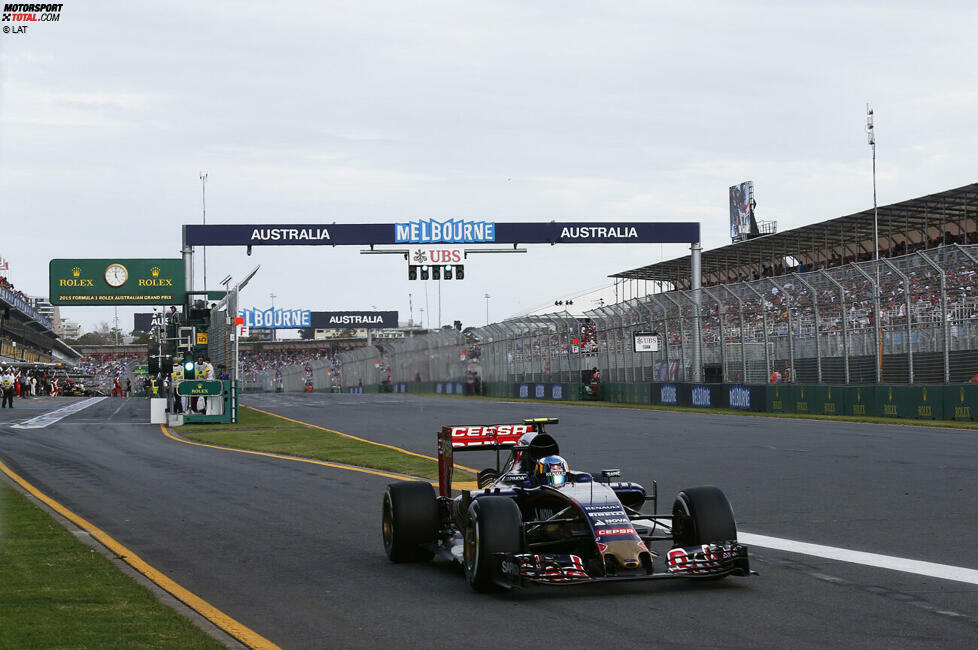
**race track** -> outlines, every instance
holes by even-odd
[[[379,533],[380,496],[388,479],[350,471],[188,445],[166,438],[158,426],[149,425],[146,401],[107,399],[41,429],[19,429],[9,426],[43,411],[0,411],[0,459],[40,489],[89,520],[191,591],[284,648],[373,647],[387,643],[402,647],[538,647],[543,641],[613,644],[620,647],[657,646],[906,647],[971,646],[978,635],[978,585],[757,547],[752,548],[752,565],[762,575],[710,583],[662,582],[530,589],[517,594],[473,594],[452,565],[392,565],[384,556]],[[718,484],[729,494],[741,531],[977,570],[978,433],[938,429],[420,397],[404,395],[294,395],[246,395],[245,404],[334,429],[433,455],[435,432],[440,425],[501,422],[546,415],[562,419],[552,430],[572,467],[586,471],[620,466],[626,479],[659,481],[660,509],[668,510],[675,491],[698,484]],[[66,402],[31,400],[34,409],[61,407]],[[486,460],[468,456],[459,462],[477,467]]]

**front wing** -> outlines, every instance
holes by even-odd
[[[690,579],[718,578],[729,575],[746,576],[751,575],[747,547],[733,542],[672,549],[667,553],[665,570],[651,573],[591,576],[587,573],[582,558],[576,555],[560,554],[516,554],[498,553],[493,556],[493,579],[499,585],[506,588],[527,586],[532,583],[550,585],[579,584],[583,583],[685,578]]]

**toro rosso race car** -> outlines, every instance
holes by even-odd
[[[608,469],[596,474],[571,471],[559,453],[557,441],[544,430],[557,419],[539,418],[516,424],[444,426],[438,434],[439,488],[419,480],[388,484],[383,498],[382,529],[385,551],[392,562],[429,561],[436,556],[461,563],[470,586],[479,591],[537,584],[571,584],[587,582],[662,579],[716,579],[731,575],[751,575],[747,548],[739,543],[732,510],[722,491],[712,485],[679,491],[670,514],[658,514],[655,481],[650,494],[638,483],[620,481],[620,470]],[[455,453],[489,449],[496,451],[496,467],[479,471],[477,489],[463,491],[453,498],[451,491]],[[502,450],[510,452],[507,460],[500,464]],[[651,513],[641,512],[646,502],[651,502]],[[652,543],[660,543],[665,548],[653,550]]]

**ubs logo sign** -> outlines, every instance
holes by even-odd
[[[705,386],[695,386],[692,390],[692,402],[693,406],[702,407],[711,407],[711,392],[709,388]]]
[[[673,405],[677,404],[677,389],[675,385],[667,384],[660,387],[660,400],[662,404],[668,404]]]

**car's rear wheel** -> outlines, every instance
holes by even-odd
[[[388,485],[383,497],[382,530],[385,551],[392,562],[430,561],[434,555],[433,547],[436,541],[440,523],[436,493],[433,486],[426,482],[405,481]]]
[[[495,553],[521,554],[523,545],[522,520],[519,508],[512,499],[505,497],[483,497],[472,502],[468,510],[463,539],[464,565],[467,580],[475,591],[489,591],[495,586],[492,577],[492,558]]]
[[[725,495],[719,488],[712,486],[702,486],[687,489],[678,493],[673,508],[673,538],[676,547],[686,547],[718,542],[737,541],[737,530],[732,509]]]

